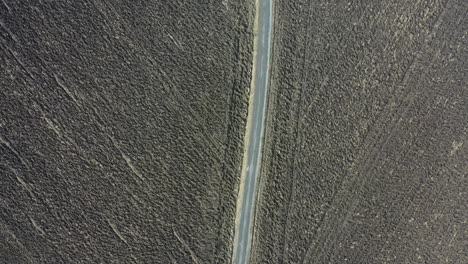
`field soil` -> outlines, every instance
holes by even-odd
[[[268,123],[255,223],[252,263],[467,263],[466,242],[468,203],[466,179],[468,172],[468,103],[467,66],[468,56],[467,19],[468,3],[462,0],[436,1],[304,1],[276,0],[275,5],[275,22]]]
[[[250,1],[105,1],[17,1],[0,1],[0,263],[228,263],[231,257],[236,201],[242,159],[244,134],[251,74],[253,34],[254,3]]]

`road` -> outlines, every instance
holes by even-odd
[[[269,78],[272,23],[273,23],[272,10],[272,0],[258,0],[257,4],[256,27],[256,32],[254,48],[254,56],[253,79],[247,125],[246,134],[246,147],[247,151],[242,170],[241,187],[240,187],[238,204],[233,256],[233,263],[238,264],[242,264],[247,263],[250,250],[255,206],[255,200],[256,188],[260,167],[263,137],[266,112]]]

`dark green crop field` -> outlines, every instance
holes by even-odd
[[[0,4],[0,263],[227,263],[231,255],[237,190],[242,160],[243,142],[251,73],[254,6],[250,1],[18,1],[2,0]]]
[[[255,237],[251,259],[255,263],[467,263],[466,239],[468,204],[466,177],[468,173],[468,96],[467,74],[468,24],[467,20],[468,2],[459,0],[440,1],[295,1],[277,0],[276,5],[271,90],[268,124],[254,233]]]

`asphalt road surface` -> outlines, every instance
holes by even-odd
[[[239,221],[236,227],[236,235],[234,243],[234,248],[233,263],[247,263],[248,259],[251,241],[251,235],[255,204],[255,199],[257,180],[260,167],[262,144],[266,111],[270,62],[270,58],[272,19],[272,0],[260,0],[257,18],[258,25],[257,29],[255,62],[254,71],[255,69],[252,106],[249,110],[249,122],[247,134],[249,136],[246,168],[242,168],[246,171],[244,182],[244,188],[240,191],[242,205],[240,211]]]

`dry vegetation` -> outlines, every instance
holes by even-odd
[[[1,1],[0,7],[0,262],[19,263],[227,263],[231,255],[236,195],[241,160],[248,91],[250,83],[253,4],[249,1],[93,1]]]
[[[253,263],[466,263],[466,221],[468,214],[465,176],[468,172],[468,145],[467,26],[466,15],[468,8],[467,1],[299,1],[277,0],[272,80],[267,137],[252,256]]]

